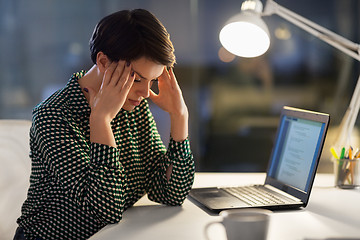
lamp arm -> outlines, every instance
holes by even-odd
[[[351,134],[355,125],[356,120],[358,116],[360,105],[360,76],[359,76],[354,92],[352,96],[351,101],[341,121],[336,138],[333,145],[334,145],[339,148],[345,146],[350,146],[350,142]]]
[[[272,0],[267,0],[265,8],[262,16],[268,16],[274,14],[276,14],[297,26],[318,38],[338,49],[344,53],[359,61],[360,61],[360,48],[359,44],[353,42],[325,28],[301,16],[278,4]]]
[[[262,16],[270,16],[268,15],[276,14],[311,34],[338,49],[344,53],[357,60],[360,61],[360,48],[359,44],[353,42],[321,26],[281,6],[272,0],[267,0],[265,8]],[[360,107],[360,75],[356,85],[349,105],[341,122],[339,128],[338,135],[335,141],[335,146],[340,147],[345,146],[350,144],[351,133],[352,133],[359,111]]]

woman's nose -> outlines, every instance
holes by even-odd
[[[150,95],[150,90],[151,86],[150,82],[148,83],[149,82],[144,82],[139,90],[139,94],[144,98],[148,98]]]

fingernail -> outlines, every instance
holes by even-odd
[[[126,63],[127,68],[128,67],[130,66],[130,62],[128,60]]]
[[[86,88],[83,88],[84,91],[88,93],[90,91]]]

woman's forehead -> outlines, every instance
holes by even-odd
[[[161,75],[163,71],[165,66],[163,65],[150,60],[144,57],[141,58],[132,62],[131,63],[133,71],[140,77],[147,80],[151,80],[157,78]]]

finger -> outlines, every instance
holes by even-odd
[[[119,61],[117,64],[117,65],[111,77],[110,83],[109,83],[110,85],[115,87],[118,83],[120,79],[122,76],[124,69],[125,65],[125,61]]]
[[[160,101],[161,101],[161,97],[153,91],[150,89],[150,95],[149,97],[151,101],[161,108],[163,107],[160,105],[162,105]]]
[[[171,84],[169,82],[170,77],[168,72],[165,66],[164,69],[162,73],[158,79],[159,80],[158,84],[159,82],[159,87],[160,89],[162,84],[167,84],[165,85],[171,86]]]
[[[105,70],[104,78],[103,79],[103,83],[106,87],[109,84],[114,71],[115,71],[116,67],[117,67],[117,63],[116,62],[112,62],[109,67]]]
[[[121,90],[123,86],[124,86],[131,76],[132,68],[131,64],[128,61],[124,66],[123,70],[115,87],[119,89],[117,90]]]
[[[164,67],[162,72],[160,76],[158,77],[161,78],[165,78],[169,75],[168,74],[166,67]]]
[[[179,87],[179,86],[176,79],[175,75],[171,67],[170,70],[167,70],[165,67],[164,71],[164,75],[162,75],[163,77],[163,82],[166,82],[167,87],[172,90],[180,88]]]
[[[170,81],[173,87],[177,87],[179,86],[175,75],[173,71],[173,68],[170,68],[169,74],[170,78],[171,81]]]
[[[119,87],[121,85],[120,90],[120,92],[122,92],[127,95],[131,88],[134,82],[135,76],[134,74],[130,74],[130,76],[127,76],[125,80],[124,84],[120,84],[119,83]]]
[[[158,94],[157,94],[152,90],[150,88],[150,94],[149,98],[153,101],[155,102],[158,96]]]

